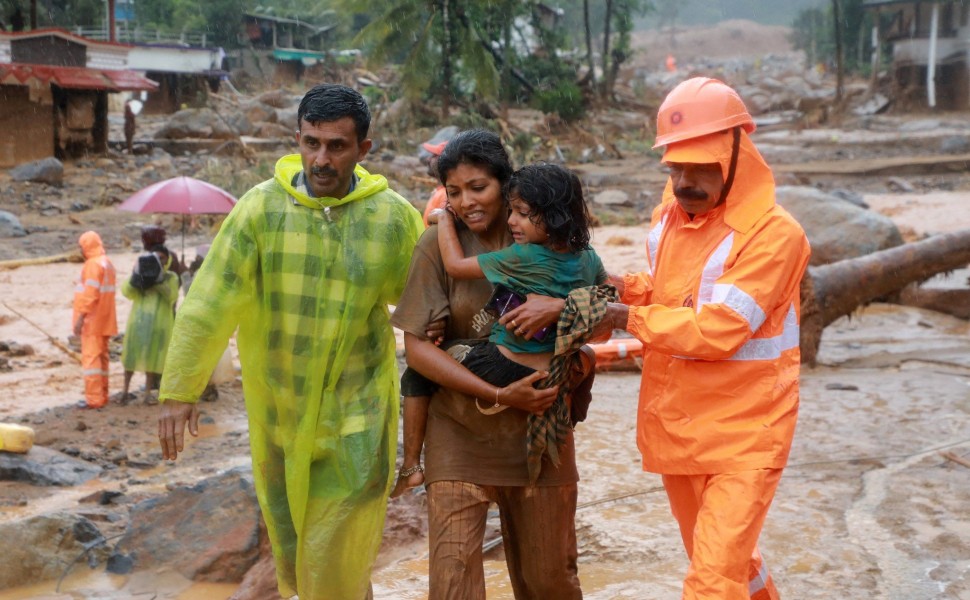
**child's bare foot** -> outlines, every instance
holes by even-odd
[[[390,498],[395,498],[401,495],[408,490],[419,486],[424,483],[424,467],[419,464],[406,468],[402,466],[397,480],[395,486],[391,492]]]

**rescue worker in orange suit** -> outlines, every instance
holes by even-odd
[[[776,202],[773,174],[748,136],[756,127],[737,92],[718,80],[693,77],[673,89],[659,108],[656,147],[666,146],[662,161],[670,171],[662,203],[653,213],[644,272],[611,278],[621,291],[620,303],[609,305],[607,323],[630,332],[643,343],[643,370],[637,420],[637,441],[644,470],[660,474],[690,562],[683,585],[683,599],[723,600],[774,599],[780,598],[756,544],[789,454],[798,412],[800,285],[811,251],[802,227]]]
[[[440,208],[444,208],[447,200],[446,188],[442,185],[438,185],[433,192],[426,205],[423,214],[423,221],[426,228],[429,224],[428,217],[433,210]],[[437,180],[437,160],[447,143],[447,140],[434,144],[428,142],[422,143],[422,148],[431,154],[427,160],[428,170],[427,168],[428,175]]]
[[[100,237],[95,231],[87,231],[80,236],[79,242],[85,261],[75,292],[73,304],[73,333],[80,338],[85,392],[85,399],[78,402],[78,408],[101,408],[107,404],[108,394],[109,339],[118,333],[115,302],[116,284],[116,271],[106,254]]]

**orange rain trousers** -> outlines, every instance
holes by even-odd
[[[109,336],[95,335],[81,335],[82,370],[85,390],[85,399],[90,408],[100,408],[106,405],[108,401]]]
[[[690,566],[684,582],[683,600],[776,600],[780,598],[757,547],[757,541],[782,473],[782,469],[764,469],[709,475],[662,475],[674,518],[678,521],[684,545],[690,560]]]

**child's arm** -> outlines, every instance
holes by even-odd
[[[481,279],[485,277],[484,273],[476,257],[466,258],[460,243],[454,221],[454,217],[449,211],[445,210],[438,215],[438,242],[440,251],[446,271],[450,276],[456,279]]]

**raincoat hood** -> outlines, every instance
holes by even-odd
[[[740,131],[739,152],[734,180],[725,202],[725,222],[736,231],[746,233],[766,213],[775,205],[775,184],[772,172],[743,127]],[[663,155],[662,162],[689,163],[720,163],[723,178],[727,180],[731,162],[733,135],[731,129],[670,144]],[[668,178],[662,201],[666,209],[670,210],[669,203],[676,205],[672,181]]]
[[[306,191],[294,186],[293,182],[297,174],[303,171],[302,157],[298,154],[291,154],[280,158],[276,164],[274,176],[275,181],[292,197],[301,204],[311,209],[322,209],[342,205],[371,196],[387,189],[388,185],[386,178],[380,175],[371,174],[359,164],[355,166],[354,173],[358,179],[357,183],[352,192],[343,198],[322,197],[318,198],[309,196]]]
[[[91,231],[87,231],[81,235],[78,242],[81,247],[85,259],[87,259],[107,254],[104,249],[102,240],[97,232]]]

